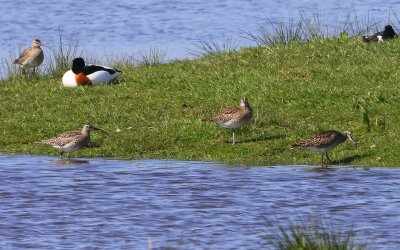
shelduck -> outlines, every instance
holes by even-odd
[[[391,39],[397,37],[397,35],[393,29],[394,28],[390,25],[386,25],[384,29],[384,31],[378,32],[370,36],[363,36],[362,39],[365,42],[383,42],[384,40]]]
[[[99,85],[106,84],[111,82],[120,76],[120,71],[116,69],[107,66],[97,65],[85,65],[85,62],[83,58],[75,58],[73,61],[71,70],[67,71],[63,76],[62,80],[64,87],[74,87],[82,85]]]

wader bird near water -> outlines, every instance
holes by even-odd
[[[64,152],[68,152],[68,159],[69,157],[69,153],[75,151],[79,150],[87,146],[90,140],[90,131],[97,130],[106,133],[106,132],[102,130],[91,125],[84,125],[81,131],[68,131],[51,138],[42,140],[36,143],[49,145],[59,150],[60,150],[60,156],[62,157]]]
[[[307,148],[313,151],[321,152],[321,166],[324,166],[323,162],[324,154],[325,154],[330,163],[331,161],[328,155],[328,151],[334,148],[348,139],[355,144],[355,141],[353,140],[351,132],[347,131],[341,133],[337,131],[331,130],[329,131],[325,131],[318,134],[310,138],[303,140],[298,143],[292,145],[291,147],[292,149],[301,148]]]
[[[63,85],[66,87],[74,87],[82,85],[97,85],[106,84],[111,82],[120,76],[120,71],[116,69],[110,67],[99,65],[85,65],[85,62],[83,58],[75,58],[73,61],[71,70],[67,71],[64,75],[62,79]]]
[[[252,109],[246,97],[241,100],[240,106],[236,107],[227,108],[223,110],[218,114],[209,118],[202,120],[205,121],[210,121],[216,123],[222,127],[227,128],[231,130],[233,135],[233,146],[235,143],[235,129],[243,126],[249,123],[252,117]]]
[[[364,42],[383,42],[384,40],[391,39],[395,37],[397,37],[397,35],[393,29],[391,25],[386,25],[384,31],[378,32],[370,36],[363,36],[362,38]]]
[[[41,41],[38,39],[33,39],[31,48],[26,49],[20,54],[19,58],[14,61],[15,65],[16,64],[22,65],[23,69],[28,69],[33,68],[33,69],[35,73],[35,68],[40,66],[42,63],[44,59],[44,55],[42,50],[40,46],[41,46]]]

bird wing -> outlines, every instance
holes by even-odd
[[[26,59],[29,54],[30,48],[25,49],[23,52],[20,53],[19,58],[14,61],[14,63],[20,64],[24,64],[23,63]]]
[[[73,141],[82,134],[81,133],[80,131],[68,131],[51,138],[46,139],[39,141],[39,143],[48,144],[54,146],[63,146]]]
[[[86,66],[85,66],[82,72],[86,75],[89,75],[98,71],[106,71],[112,75],[113,74],[117,72],[117,70],[110,68],[97,65],[88,65]]]
[[[239,107],[230,107],[232,108],[228,108],[224,109],[218,114],[209,118],[208,120],[211,121],[219,121],[226,122],[230,120],[234,117],[238,116],[238,113],[241,112],[241,108]]]
[[[375,33],[371,36],[377,37],[378,36],[382,36],[384,33],[384,31],[380,31],[380,32]]]
[[[337,132],[335,131],[325,131],[309,138],[303,140],[297,143],[292,145],[293,148],[300,147],[325,147],[333,140],[336,135]]]
[[[31,64],[33,60],[37,60],[36,59],[42,52],[43,53],[42,51],[39,47],[39,49],[35,48],[27,48],[21,53],[19,58],[13,62],[22,65],[27,65]],[[39,65],[44,60],[43,55],[42,53],[41,57]]]
[[[363,36],[362,38],[364,42],[377,42],[379,40],[378,37],[379,36],[383,36],[384,32],[385,31],[382,31],[375,33],[372,35],[367,36]]]

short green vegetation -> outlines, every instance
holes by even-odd
[[[301,220],[298,222],[289,222],[289,228],[280,226],[272,229],[273,235],[269,241],[276,249],[283,250],[358,250],[367,249],[368,245],[364,243],[359,243],[355,241],[356,235],[355,230],[351,229],[345,230],[328,224],[321,220],[312,220],[308,222]]]
[[[183,60],[160,64],[149,63],[141,66],[134,66],[119,64],[118,68],[123,72],[116,84],[92,87],[64,88],[61,83],[62,70],[46,75],[15,76],[0,82],[0,152],[20,154],[58,155],[57,151],[49,146],[36,144],[34,142],[68,130],[79,130],[88,122],[109,132],[109,136],[93,133],[90,147],[70,155],[74,157],[114,157],[130,159],[141,159],[145,158],[220,161],[241,164],[271,165],[280,164],[319,164],[320,154],[304,150],[291,150],[289,145],[323,130],[351,131],[359,144],[344,143],[329,153],[331,158],[336,163],[367,166],[398,166],[400,162],[400,70],[400,40],[394,40],[376,44],[365,44],[359,39],[345,36],[341,38],[315,39],[308,41],[244,49],[209,55],[193,60]],[[215,124],[202,122],[201,119],[217,113],[222,108],[239,105],[242,96],[248,97],[254,112],[253,120],[249,125],[236,132],[237,145],[231,145],[231,132]]]

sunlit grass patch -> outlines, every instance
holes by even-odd
[[[93,136],[93,143],[101,139],[101,146],[76,152],[76,156],[99,156],[135,159],[146,158],[194,160],[215,160],[265,165],[288,164],[301,164],[318,165],[320,155],[312,152],[290,150],[290,145],[323,130],[351,131],[356,141],[361,142],[356,146],[344,143],[329,153],[336,163],[372,166],[399,166],[398,156],[400,125],[400,92],[398,88],[400,42],[396,39],[379,44],[364,44],[359,37],[339,36],[330,38],[317,38],[305,41],[297,41],[237,50],[225,51],[224,47],[214,48],[204,56],[191,60],[166,61],[162,51],[153,50],[143,57],[126,55],[106,58],[112,65],[116,65],[123,73],[115,84],[93,87],[63,88],[61,81],[62,73],[69,68],[68,61],[82,54],[74,44],[64,43],[55,49],[57,61],[49,72],[17,76],[0,81],[0,134],[0,151],[9,153],[58,154],[46,148],[39,147],[31,142],[69,130],[76,130],[89,123],[109,131],[110,135],[103,139]],[[247,96],[254,112],[253,121],[236,132],[237,145],[233,146],[229,142],[231,133],[215,124],[202,123],[202,119],[218,112],[223,108],[238,105],[243,96]],[[96,58],[87,61],[93,64]],[[110,65],[99,60],[99,64]]]

